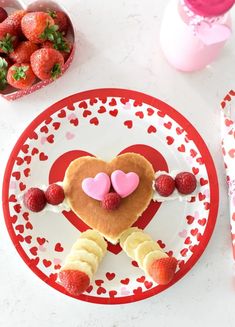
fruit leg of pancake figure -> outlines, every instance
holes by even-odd
[[[103,237],[97,232],[93,230],[88,230],[81,234],[79,238],[74,244],[70,252],[66,258],[64,264],[61,269],[58,276],[61,284],[67,291],[69,293],[74,296],[77,296],[84,292],[89,286],[93,277],[97,270],[100,263],[107,251],[107,244]]]
[[[134,227],[128,229],[121,234],[120,241],[120,245],[127,255],[136,261],[141,269],[145,272],[145,275],[151,278],[155,282],[161,285],[167,284],[173,279],[177,266],[177,260],[173,257],[169,257],[150,236],[143,232],[142,230]]]

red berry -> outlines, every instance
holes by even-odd
[[[12,61],[18,63],[26,63],[30,62],[30,58],[33,53],[37,50],[38,50],[38,46],[35,44],[29,41],[23,41],[25,42],[21,42],[16,49],[12,52],[11,52],[9,56]]]
[[[180,173],[176,176],[175,181],[176,187],[179,192],[179,193],[187,195],[190,194],[196,189],[197,185],[197,181],[195,177],[192,173],[187,172],[183,172],[181,173]]]
[[[90,281],[90,280],[87,274],[78,270],[63,270],[59,272],[59,278],[63,287],[67,290],[67,292],[74,296],[78,296],[85,291],[89,287]]]
[[[111,192],[111,193],[106,194],[102,202],[102,207],[105,209],[110,211],[115,210],[119,207],[121,200],[121,199],[120,195],[115,192]]]
[[[64,58],[64,62],[66,62],[67,61],[69,57],[73,46],[72,45],[66,38],[63,38],[63,44],[61,44],[58,46],[59,45],[50,41],[47,41],[43,43],[42,47],[45,48],[50,48],[58,50],[62,55]],[[59,50],[62,49],[64,50]]]
[[[174,179],[171,176],[164,174],[158,177],[155,182],[155,188],[156,190],[161,196],[166,197],[170,196],[174,191],[175,189],[175,183]]]
[[[49,204],[53,205],[57,205],[63,202],[65,198],[64,191],[62,187],[56,184],[51,184],[47,189],[45,193],[46,199]]]
[[[14,26],[9,25],[7,24],[7,20],[6,20],[2,23],[0,23],[0,52],[9,54],[10,53],[14,50],[18,43],[18,35],[17,31]]]
[[[27,14],[27,11],[25,10],[18,10],[16,11],[10,15],[8,17],[5,21],[5,23],[9,26],[10,26],[14,27],[17,32],[21,37],[22,33],[21,26],[21,21],[23,17]]]
[[[22,18],[21,23],[21,27],[24,34],[27,39],[34,43],[42,43],[47,40],[51,38],[55,32],[57,28],[55,26],[54,21],[50,15],[44,12],[30,12],[32,13],[28,13]]]
[[[30,188],[24,195],[23,200],[25,205],[30,211],[35,212],[39,212],[43,210],[46,205],[46,199],[45,194],[41,189],[37,188]]]
[[[169,283],[173,278],[177,267],[177,260],[173,257],[167,257],[169,258],[164,258],[156,260],[152,263],[148,270],[149,275],[152,277],[155,282],[161,285],[165,285]]]
[[[8,16],[8,15],[5,9],[1,7],[0,8],[0,23],[2,23]]]
[[[64,66],[64,59],[61,53],[58,51],[54,49],[48,48],[43,48],[34,52],[31,57],[31,65],[33,70],[35,74],[39,79],[44,80],[51,79],[51,78],[55,79],[61,75],[63,66]]]
[[[67,34],[69,25],[69,21],[67,16],[64,12],[60,11],[55,11],[51,10],[53,11],[48,11],[48,14],[53,18],[55,23],[59,28],[59,32],[63,32],[65,36]]]
[[[36,77],[30,65],[31,64],[24,63],[20,64],[15,64],[10,67],[7,74],[7,80],[10,85],[18,89],[25,89],[33,85],[33,84],[36,80]]]

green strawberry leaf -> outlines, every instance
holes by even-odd
[[[48,9],[47,12],[53,19],[58,17],[57,16],[57,15],[55,10]]]
[[[64,37],[62,33],[57,31],[54,35],[54,40],[52,41],[55,49],[59,51],[70,52],[70,48],[68,43]]]
[[[0,90],[4,90],[6,88],[7,84],[7,76],[8,64],[6,60],[0,57]]]
[[[51,71],[51,76],[54,80],[60,76],[61,74],[61,68],[60,64],[56,63],[53,67]]]
[[[2,49],[2,51],[6,53],[10,53],[14,51],[13,45],[13,41],[14,42],[16,38],[15,36],[11,36],[11,34],[7,33],[5,37],[1,39],[0,44],[0,49]]]
[[[27,66],[23,66],[19,67],[13,67],[13,70],[15,70],[15,74],[14,72],[13,77],[16,81],[18,81],[22,79],[26,79],[26,76],[27,78],[26,71],[30,68]]]
[[[43,41],[50,40],[50,38],[54,40],[54,36],[56,32],[57,30],[58,32],[59,27],[56,25],[50,25],[49,21],[47,24],[47,26],[44,31],[40,36],[40,37]]]

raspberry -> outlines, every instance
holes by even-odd
[[[115,192],[111,192],[111,193],[106,194],[102,202],[102,207],[105,209],[110,211],[115,210],[119,207],[121,200],[121,199],[120,195]]]
[[[59,272],[59,278],[63,287],[67,290],[67,292],[74,296],[78,296],[85,291],[88,287],[90,283],[90,280],[87,274],[78,270],[63,270]]]
[[[170,176],[165,174],[163,174],[156,179],[155,184],[155,188],[156,190],[161,196],[166,197],[170,196],[174,191],[175,187],[175,183],[174,179]]]
[[[164,258],[156,260],[152,263],[148,271],[149,275],[153,278],[154,281],[160,285],[165,285],[169,283],[173,278],[177,267],[177,260],[173,257],[167,257],[169,258]]]
[[[182,172],[177,175],[175,179],[176,188],[178,189],[179,193],[187,195],[192,193],[196,188],[197,186],[197,181],[195,177],[192,173],[186,172]]]
[[[24,194],[23,199],[25,205],[30,211],[35,212],[39,212],[43,210],[46,205],[46,199],[45,194],[41,189],[37,188],[31,188]]]
[[[51,184],[47,189],[45,193],[46,199],[49,204],[53,205],[57,205],[63,202],[65,198],[64,191],[62,187],[56,184]]]

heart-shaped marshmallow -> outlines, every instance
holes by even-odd
[[[111,184],[109,176],[105,173],[101,173],[103,172],[99,173],[93,178],[87,178],[82,181],[82,188],[85,193],[90,197],[96,200],[101,201],[103,200],[105,195],[109,192]]]
[[[139,184],[139,177],[136,173],[132,172],[126,174],[122,171],[121,170],[117,170],[113,172],[111,176],[112,185],[115,191],[123,198],[124,198],[131,194],[135,191]]]

